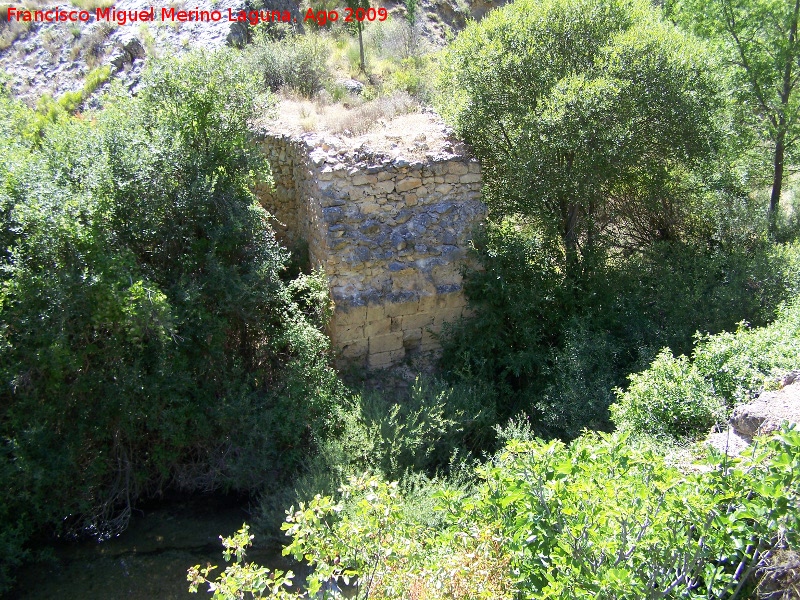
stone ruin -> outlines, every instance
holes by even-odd
[[[276,236],[290,246],[307,245],[311,266],[325,270],[334,307],[329,333],[341,364],[354,363],[372,369],[393,366],[410,357],[428,360],[440,349],[437,335],[445,322],[456,320],[466,312],[460,271],[468,259],[467,250],[476,225],[484,219],[487,209],[480,199],[481,173],[479,164],[464,145],[437,134],[428,144],[418,141],[429,137],[422,133],[409,148],[393,142],[386,133],[381,143],[369,145],[370,140],[328,134],[267,132],[262,140],[272,171],[275,186],[259,185],[255,191],[262,205],[276,218]]]

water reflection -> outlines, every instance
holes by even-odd
[[[252,522],[246,503],[239,499],[214,497],[171,502],[145,509],[134,515],[127,530],[119,536],[100,543],[89,541],[56,544],[53,548],[54,560],[26,567],[18,575],[18,587],[7,597],[16,599],[103,600],[129,599],[134,600],[195,600],[209,596],[204,589],[196,595],[189,594],[186,572],[191,565],[210,563],[225,568],[219,535],[230,536],[246,522]],[[247,560],[273,568],[298,570],[297,564],[291,565],[282,557],[277,543],[263,544],[256,531],[256,546],[248,551]]]

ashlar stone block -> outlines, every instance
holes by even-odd
[[[421,179],[413,177],[409,177],[401,180],[397,182],[395,187],[398,192],[404,192],[420,187],[422,183]]]
[[[371,336],[369,339],[369,351],[370,355],[380,353],[388,352],[402,349],[403,345],[403,335],[402,331],[397,331],[375,336]]]

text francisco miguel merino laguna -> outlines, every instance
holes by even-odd
[[[52,9],[38,10],[19,9],[9,5],[5,16],[7,21],[38,22],[89,22],[93,20],[112,22],[122,26],[128,23],[155,21],[158,13],[161,21],[184,22],[196,21],[207,22],[232,21],[247,21],[254,25],[260,22],[288,22],[293,20],[289,11],[254,11],[236,11],[230,8],[225,11],[215,10],[177,10],[173,7],[161,7],[157,13],[155,6],[142,10],[118,10],[114,7],[98,8],[92,11],[58,7]]]

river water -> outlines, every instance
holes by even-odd
[[[127,530],[117,537],[104,541],[59,542],[52,545],[53,559],[25,567],[18,574],[17,588],[7,597],[17,600],[114,600],[119,599],[142,600],[196,600],[210,597],[205,588],[194,594],[188,594],[187,569],[193,565],[210,563],[225,569],[220,535],[229,536],[253,519],[248,513],[246,504],[239,499],[212,497],[164,503],[135,513]],[[255,545],[248,552],[246,560],[265,566],[298,572],[298,566],[282,557],[278,543],[260,543],[256,533]]]

